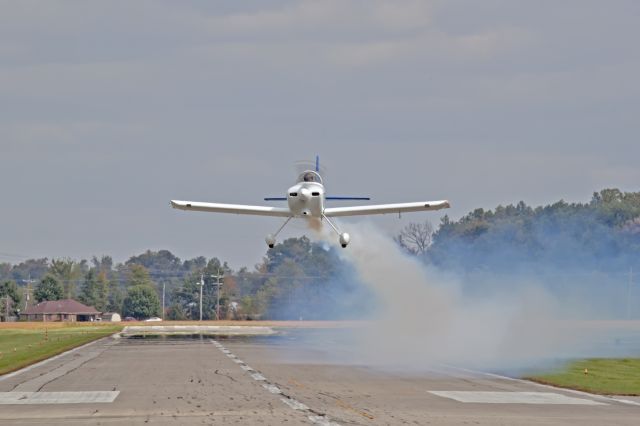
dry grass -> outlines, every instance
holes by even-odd
[[[0,323],[0,330],[52,330],[71,327],[75,328],[80,327],[103,327],[117,325],[123,326],[132,325],[138,326],[143,325],[162,325],[166,326],[177,325],[206,325],[229,326],[261,326],[281,328],[348,328],[366,325],[367,321],[238,321],[234,320],[208,321],[167,321],[158,322],[130,321],[117,323],[103,322],[18,322]]]
[[[243,321],[239,320],[203,321],[166,321],[159,322],[131,321],[119,323],[124,326],[130,325],[135,326],[145,326],[161,325],[165,326],[180,325],[197,325],[220,326],[261,326],[279,328],[349,328],[367,325],[366,321]]]
[[[50,330],[63,328],[76,327],[89,327],[113,325],[115,323],[75,322],[2,322],[0,325],[0,330],[6,329],[25,330],[44,330],[45,328]]]

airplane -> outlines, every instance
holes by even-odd
[[[327,196],[325,190],[320,171],[319,157],[316,155],[315,170],[305,170],[299,176],[295,185],[289,188],[286,197],[266,197],[264,201],[287,201],[288,207],[280,207],[228,204],[171,200],[170,205],[174,208],[181,210],[266,216],[283,217],[288,218],[274,234],[270,234],[264,239],[269,248],[273,248],[276,242],[276,237],[293,218],[302,218],[318,222],[326,221],[336,233],[341,247],[346,248],[350,241],[350,236],[347,232],[343,232],[329,219],[335,217],[397,213],[438,210],[451,207],[448,200],[435,201],[424,201],[404,203],[339,207],[326,207],[325,201],[342,200],[371,200],[367,197]]]

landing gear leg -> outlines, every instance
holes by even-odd
[[[350,237],[348,233],[344,232],[345,233],[341,233],[339,230],[326,215],[323,214],[322,216],[324,220],[326,220],[328,224],[329,224],[339,237],[339,241],[340,245],[344,248],[346,248],[350,241]]]
[[[293,217],[289,217],[282,225],[277,231],[275,234],[270,234],[265,238],[265,242],[266,242],[269,248],[273,248],[275,244],[277,236],[288,223],[292,218]]]

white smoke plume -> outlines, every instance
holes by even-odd
[[[416,259],[405,254],[394,241],[369,224],[350,224],[349,230],[353,238],[350,246],[341,252],[344,259],[352,263],[363,283],[373,291],[377,299],[377,309],[372,320],[363,327],[356,329],[349,343],[350,360],[358,363],[396,368],[425,369],[444,364],[505,371],[521,370],[547,362],[574,356],[586,356],[593,353],[589,339],[595,339],[594,334],[580,322],[567,320],[583,307],[562,304],[542,286],[523,278],[520,282],[495,284],[483,294],[466,295],[456,279],[426,266]],[[335,244],[335,235],[329,235],[326,230],[318,236],[329,243]]]

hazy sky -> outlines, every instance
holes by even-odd
[[[593,191],[607,186],[640,191],[640,115],[640,1],[370,1],[30,1],[0,1],[0,260],[17,262],[27,257],[87,257],[109,253],[120,261],[143,250],[167,248],[183,258],[199,255],[222,257],[235,266],[256,264],[265,252],[264,236],[280,227],[281,219],[182,212],[169,208],[170,198],[260,205],[264,196],[282,196],[295,177],[293,163],[319,155],[328,170],[325,182],[332,195],[370,195],[376,203],[448,198],[454,207],[448,213],[456,218],[476,207],[489,208],[522,200],[536,205],[557,200],[587,201]],[[430,219],[437,225],[442,214],[435,212],[381,217],[374,221],[389,234],[412,221]],[[305,232],[299,224],[284,236]]]

